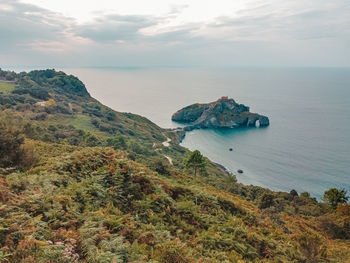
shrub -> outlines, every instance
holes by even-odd
[[[114,149],[118,149],[125,150],[127,147],[127,141],[125,137],[120,135],[112,138],[108,138],[107,140],[107,144],[108,146],[112,146]]]
[[[300,195],[300,197],[306,198],[310,198],[310,194],[307,192],[302,192]]]
[[[34,144],[30,142],[25,142],[25,137],[22,128],[17,127],[10,121],[4,120],[0,120],[0,167],[20,166],[22,168],[29,168],[36,164],[38,160],[37,156],[34,151]]]
[[[106,111],[108,112],[104,115],[106,115],[106,119],[109,121],[115,121],[116,119],[116,114],[112,111]]]
[[[319,235],[308,233],[304,233],[296,237],[298,244],[300,252],[301,251],[304,262],[308,262],[312,263],[323,262],[323,261],[326,257],[326,248],[323,241]]]
[[[336,211],[337,215],[344,216],[350,216],[350,204],[348,203],[341,203],[343,204],[338,204],[337,209]]]
[[[162,175],[170,175],[170,169],[171,169],[170,165],[168,161],[161,157],[156,157],[149,162],[148,167],[153,170]]]
[[[270,193],[264,193],[261,198],[259,202],[259,208],[263,209],[271,207],[274,203],[274,195]]]
[[[21,146],[24,142],[24,137],[22,131],[18,128],[14,126],[3,120],[0,123],[0,166],[5,167],[17,165],[20,161],[22,153]]]
[[[298,196],[298,194],[296,190],[294,189],[293,188],[290,192],[290,196],[293,198]]]
[[[322,199],[323,200],[334,208],[336,208],[338,204],[340,204],[346,202],[348,199],[347,193],[345,190],[345,189],[338,190],[337,188],[332,188],[326,191],[325,191],[324,195]]]
[[[35,152],[34,147],[34,142],[30,141],[27,142],[21,145],[20,150],[20,159],[19,163],[20,167],[27,169],[31,168],[32,167],[39,161],[39,157],[38,156]]]

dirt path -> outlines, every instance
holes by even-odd
[[[166,157],[167,159],[172,166],[173,164],[172,158],[166,155],[164,155],[165,159]]]
[[[170,146],[171,139],[169,138],[167,138],[167,140],[163,142],[162,141],[163,146],[168,147]]]

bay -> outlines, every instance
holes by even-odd
[[[250,107],[251,111],[266,115],[270,118],[271,125],[266,128],[257,128],[226,130],[197,130],[187,133],[182,145],[192,150],[197,149],[212,160],[225,166],[233,172],[242,169],[245,173],[236,175],[239,182],[267,187],[274,190],[289,191],[295,188],[299,193],[306,191],[318,198],[322,197],[324,191],[331,187],[344,188],[350,192],[350,69],[342,68],[236,68],[214,69],[179,69],[169,68],[165,69],[149,68],[86,68],[82,69],[62,69],[79,77],[86,85],[91,95],[103,103],[118,111],[136,113],[148,118],[163,128],[176,127],[180,125],[171,121],[171,115],[180,108],[198,102],[204,103],[211,102],[222,96],[228,96]],[[232,153],[228,148],[233,148]]]

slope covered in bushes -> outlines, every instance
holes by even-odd
[[[53,147],[44,143],[37,145],[39,151],[55,150],[64,152],[54,157],[44,158],[41,164],[24,172],[7,168],[1,171],[0,188],[0,196],[2,204],[0,211],[2,257],[10,262],[184,262],[270,262],[329,262],[344,259],[349,251],[346,241],[332,239],[323,230],[318,217],[306,217],[285,213],[266,213],[251,202],[247,201],[236,195],[205,184],[202,180],[174,170],[170,175],[163,176],[127,158],[124,152],[108,148],[75,147],[67,149],[58,149],[65,146]]]
[[[0,77],[16,82],[12,92],[0,95],[0,234],[0,262],[347,262],[350,257],[350,206],[346,203],[334,206],[319,202],[305,193],[299,194],[294,190],[289,193],[275,192],[257,186],[245,186],[237,183],[233,175],[226,174],[206,159],[207,167],[196,176],[183,165],[188,151],[172,141],[168,148],[161,143],[168,137],[175,139],[174,135],[140,116],[115,112],[91,98],[80,81],[61,72],[45,71],[18,74],[2,71]],[[42,101],[43,90],[47,92],[45,107],[35,103]],[[173,166],[164,156],[173,158]],[[23,81],[32,85],[27,87]]]

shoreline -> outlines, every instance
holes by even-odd
[[[230,170],[223,165],[219,163],[212,161],[210,162],[215,165],[227,176],[231,174],[233,174]]]

